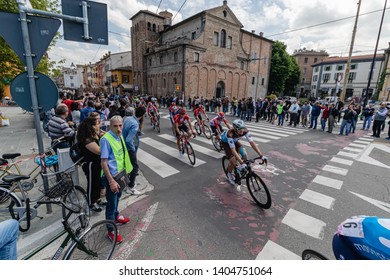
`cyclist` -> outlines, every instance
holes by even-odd
[[[244,160],[248,158],[245,150],[239,140],[244,136],[261,159],[263,155],[256,143],[252,139],[248,130],[245,126],[245,122],[239,119],[233,121],[232,128],[223,132],[221,136],[222,144],[225,151],[226,155],[229,159],[228,172],[227,176],[230,184],[235,185],[235,177],[233,173],[234,168],[238,160],[239,165],[237,169],[241,170],[246,168],[246,163],[245,165]]]
[[[152,102],[148,102],[147,109],[148,114],[149,116],[152,120],[152,125],[157,122],[157,121],[156,117],[158,113],[158,109],[156,107]]]
[[[193,128],[189,117],[184,108],[179,109],[179,114],[175,115],[174,118],[174,122],[176,133],[177,141],[177,145],[179,152],[179,156],[181,157],[185,151],[181,151],[180,147],[180,143],[181,131],[185,132],[187,134],[191,137],[191,135],[196,136],[196,133]],[[186,122],[187,122],[189,126],[189,129],[188,126],[184,123]]]
[[[208,122],[209,120],[209,119],[206,112],[205,113],[204,107],[203,105],[199,105],[198,108],[197,108],[192,112],[194,112],[194,116],[196,120],[199,124],[199,126],[202,122],[202,113],[203,113],[207,120]]]
[[[179,114],[179,108],[177,107],[175,102],[172,102],[169,108],[170,119],[173,126],[174,122],[173,121],[175,115]]]
[[[218,141],[220,140],[220,136],[224,130],[223,129],[221,125],[222,122],[224,122],[228,129],[231,129],[231,127],[227,121],[223,112],[219,112],[217,116],[213,118],[210,122],[210,127],[216,137],[217,142]]]
[[[379,260],[390,260],[390,219],[367,216],[354,216],[340,224],[337,231],[334,235],[332,245],[335,258],[339,260],[356,260],[360,259]]]

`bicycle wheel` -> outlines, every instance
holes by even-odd
[[[203,132],[205,136],[207,139],[211,139],[211,129],[208,127],[210,126],[204,125],[204,129]]]
[[[12,192],[8,194],[8,192],[6,188],[4,188],[0,187],[0,222],[7,220],[12,218],[11,212],[9,208],[12,204],[13,207],[23,207],[22,203],[15,193]],[[15,210],[13,213],[16,220],[19,220],[20,218],[17,212]]]
[[[160,133],[160,125],[158,119],[155,124],[155,128],[158,133]]]
[[[116,239],[118,232],[116,224],[110,220],[102,220],[92,225],[78,241],[74,241],[69,248],[65,254],[64,257],[65,260],[109,260],[113,253],[116,246]],[[107,235],[108,234],[107,227],[109,226],[113,228],[114,234],[114,240],[109,239]]]
[[[64,196],[63,201],[68,207],[76,211],[70,215],[67,221],[71,228],[75,231],[81,228],[85,228],[88,224],[88,222],[90,215],[90,210],[89,205],[86,194],[83,188],[76,185],[71,191]],[[64,220],[70,211],[63,206],[62,209],[62,214]]]
[[[194,126],[196,131],[198,135],[201,135],[202,131],[201,132],[201,128],[198,122],[195,122]]]
[[[227,156],[225,156],[227,155],[223,156],[222,160],[222,164],[223,170],[226,176],[227,176],[228,172],[228,170],[229,160]]]
[[[247,176],[246,181],[247,187],[251,196],[260,207],[264,209],[269,209],[271,206],[271,197],[269,191],[264,182],[257,174],[253,173],[251,175]]]
[[[176,130],[174,125],[172,125],[172,132],[175,137],[176,135]]]
[[[215,135],[213,135],[211,136],[211,140],[213,144],[213,145],[218,152],[219,152],[223,149],[222,148],[220,140],[217,140]]]
[[[187,143],[186,148],[186,152],[188,156],[189,160],[192,165],[196,165],[195,164],[196,159],[194,151],[190,143]]]
[[[302,256],[302,260],[327,260],[327,258],[321,254],[315,251],[310,249],[307,249],[303,251]]]

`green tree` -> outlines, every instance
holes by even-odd
[[[286,50],[287,46],[281,41],[276,41],[272,47],[272,52],[269,83],[268,91],[270,92],[279,94],[284,93],[285,89],[285,83],[289,76],[290,58]]]
[[[10,82],[15,76],[24,71],[25,68],[24,65],[16,54],[9,46],[4,39],[0,37],[0,86],[1,88],[6,84]],[[35,9],[43,10],[58,13],[59,11],[59,4],[58,0],[30,0],[31,5]],[[44,55],[36,69],[36,71],[52,76],[53,72],[58,66],[55,66],[59,63],[63,63],[63,61],[58,61],[60,62],[50,60],[48,56]],[[0,11],[10,12],[14,13],[18,13],[17,1],[13,0],[0,0]],[[49,47],[49,49],[54,46],[57,41],[60,37],[58,33],[54,38]]]
[[[300,83],[300,80],[301,74],[299,66],[295,59],[291,56],[289,56],[289,65],[288,74],[289,74],[285,82],[285,92],[289,94],[291,96],[295,96],[296,92],[296,85]]]

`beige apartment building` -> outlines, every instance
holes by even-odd
[[[266,96],[269,78],[270,62],[273,41],[264,38],[262,33],[250,32],[243,29],[243,25],[224,0],[222,5],[196,14],[174,25],[171,25],[172,14],[166,11],[156,14],[150,11],[142,10],[129,19],[132,21],[131,34],[133,70],[135,93],[161,95],[176,94],[180,95],[184,94],[185,98],[196,96],[204,96],[204,98],[221,97],[252,97],[257,98]]]

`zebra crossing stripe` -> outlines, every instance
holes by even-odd
[[[333,173],[340,175],[344,175],[343,176],[347,175],[348,171],[348,169],[346,169],[334,166],[329,165],[325,165],[322,170],[325,171]]]
[[[170,119],[170,115],[169,114],[161,117],[160,118],[166,119]]]
[[[339,151],[341,152],[339,152],[336,154],[341,156],[348,157],[349,157],[354,159],[359,155],[354,153],[350,153]]]
[[[268,240],[261,252],[257,255],[256,260],[301,260],[301,256],[299,256],[287,249],[270,240]]]
[[[166,154],[179,160],[188,165],[192,166],[188,159],[186,155],[185,155],[181,158],[177,155],[179,154],[178,150],[155,140],[151,138],[147,137],[145,138],[141,138],[141,142],[146,144]],[[196,157],[196,161],[194,167],[196,167],[205,163],[207,163],[197,158]]]
[[[368,146],[366,145],[358,144],[352,143],[348,145],[352,147],[362,148],[366,148]]]
[[[319,175],[317,175],[313,180],[313,182],[321,185],[337,189],[341,189],[342,185],[343,185],[343,181],[342,181]]]
[[[269,135],[273,135],[281,137],[287,137],[291,135],[295,135],[297,133],[291,133],[287,134],[283,132],[283,133],[279,131],[267,129],[264,129],[260,127],[246,126],[251,129],[251,133],[252,135],[252,131],[257,131],[253,133],[260,132],[262,133],[258,135],[268,134]]]
[[[223,154],[218,152],[204,147],[191,142],[191,145],[195,151],[212,157],[218,159],[223,157]],[[166,134],[157,135],[162,138],[176,143],[176,137]]]
[[[266,140],[261,138],[255,137],[250,137],[256,142],[266,143],[270,142],[270,140]],[[241,140],[240,142],[242,143]]]
[[[351,166],[353,163],[353,161],[339,158],[335,157],[333,157],[330,161],[346,165]]]
[[[170,166],[164,162],[150,154],[141,149],[138,149],[137,154],[138,152],[138,160],[160,176],[160,177],[165,178],[172,175],[179,173],[180,171]]]
[[[300,232],[315,238],[319,239],[323,239],[324,235],[324,230],[327,224],[320,220],[290,208],[285,217],[283,218],[282,223]]]
[[[365,145],[366,147],[369,143],[370,142],[356,140],[352,143],[366,144]]]
[[[359,153],[363,151],[363,149],[359,149],[347,147],[346,146],[343,150],[355,152]]]
[[[246,123],[246,126],[250,126],[263,129],[267,129],[271,131],[276,131],[288,134],[293,134],[302,133],[305,132],[301,129],[287,128],[283,126],[271,125],[256,124],[250,123],[251,124]]]
[[[299,198],[301,199],[309,202],[327,209],[333,209],[333,206],[335,202],[335,199],[326,195],[307,189],[305,189],[305,190],[301,195]]]
[[[367,138],[370,136],[365,136],[367,137],[363,137],[359,138],[359,140],[372,142],[373,141],[375,140],[372,138]]]

